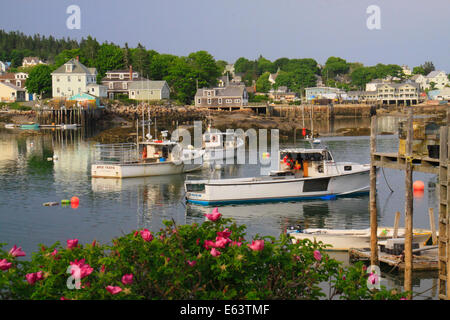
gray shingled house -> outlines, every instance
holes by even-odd
[[[244,85],[229,85],[225,87],[213,88],[204,88],[198,89],[195,98],[195,106],[198,107],[225,108],[233,108],[247,106],[248,104],[248,94],[246,89]]]

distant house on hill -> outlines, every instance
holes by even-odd
[[[28,74],[24,72],[19,72],[15,73],[5,73],[0,75],[0,83],[7,83],[15,85],[15,86],[25,90],[25,100],[23,101],[31,101],[36,99],[36,95],[34,94],[28,93],[28,92],[25,85],[28,77]]]
[[[170,89],[166,81],[141,80],[139,81],[133,81],[130,85],[128,90],[130,99],[141,100],[155,100],[170,99]]]
[[[83,93],[88,91],[87,85],[91,84],[96,84],[97,73],[96,68],[89,68],[85,66],[76,59],[71,59],[52,73],[52,97],[70,97],[78,93]]]
[[[35,66],[39,64],[44,64],[46,63],[37,57],[24,57],[22,63],[22,67],[26,67]]]
[[[9,68],[9,64],[6,62],[0,61],[0,74],[5,73]]]
[[[228,85],[230,86],[215,88],[204,88],[198,89],[195,98],[195,106],[198,107],[225,108],[233,108],[247,106],[248,104],[248,93],[244,85]]]
[[[435,88],[439,89],[443,89],[449,82],[447,75],[444,71],[440,71],[436,70],[438,71],[433,71],[429,73],[426,77],[427,83],[427,88],[431,88],[431,82],[435,83]]]
[[[293,92],[292,92],[285,86],[281,86],[277,88],[279,89],[271,89],[268,94],[269,99],[276,101],[291,102],[297,100],[297,93]]]

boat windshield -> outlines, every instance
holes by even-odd
[[[301,161],[315,161],[332,160],[332,158],[329,152],[325,151],[326,152],[316,152],[298,153],[286,152],[280,153],[281,159],[282,160],[286,157],[294,160]]]

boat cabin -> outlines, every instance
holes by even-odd
[[[273,172],[272,175],[284,176],[289,175],[294,175],[297,177],[311,177],[324,176],[333,173],[335,170],[336,165],[330,152],[326,149],[311,149],[295,148],[293,149],[281,149],[278,153],[279,157],[278,170]]]
[[[237,146],[236,135],[234,132],[211,132],[207,131],[203,136],[203,147],[207,149],[226,148],[234,148]]]
[[[145,162],[162,162],[180,160],[174,153],[174,149],[177,144],[176,142],[167,140],[152,140],[150,141],[145,141],[139,143],[142,156],[142,160]]]

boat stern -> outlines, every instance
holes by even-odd
[[[91,167],[91,174],[92,178],[122,178],[122,170],[121,166],[108,164],[109,165],[103,164],[93,164]]]

